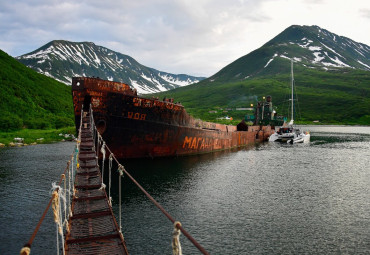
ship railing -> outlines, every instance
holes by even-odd
[[[181,254],[181,245],[179,239],[180,231],[202,254],[209,254],[183,227],[180,221],[176,221],[150,194],[132,177],[122,164],[118,160],[105,142],[103,138],[98,131],[95,124],[93,114],[93,110],[90,104],[89,112],[91,127],[94,133],[97,134],[93,136],[98,138],[96,142],[95,142],[97,150],[97,155],[99,158],[99,150],[102,154],[102,188],[106,188],[106,185],[104,183],[104,165],[106,151],[110,152],[109,153],[109,172],[108,189],[108,193],[109,203],[111,204],[112,199],[110,195],[111,184],[111,180],[112,162],[114,160],[118,167],[119,179],[119,226],[120,232],[122,232],[121,215],[122,198],[121,197],[121,180],[125,174],[138,188],[139,188],[158,209],[172,222],[174,227],[173,234],[172,246],[173,250],[173,254]]]

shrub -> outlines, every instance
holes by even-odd
[[[55,128],[58,129],[65,127],[69,127],[74,126],[74,121],[70,118],[59,116],[57,116],[54,118]]]
[[[51,129],[54,124],[46,119],[34,118],[33,119],[29,119],[25,120],[24,125],[25,123],[26,128],[31,129]]]
[[[23,120],[16,115],[3,114],[5,115],[0,115],[0,130],[3,131],[8,131],[21,129],[23,125]]]

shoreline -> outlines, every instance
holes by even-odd
[[[9,132],[1,131],[0,134],[0,148],[16,147],[20,147],[41,144],[47,144],[56,142],[67,141],[72,141],[76,138],[76,134],[75,127],[65,127],[67,128],[42,130],[38,129],[25,129],[13,131],[7,131]]]
[[[67,128],[55,129],[44,130],[36,129],[25,129],[7,132],[3,131],[0,132],[0,148],[20,147],[41,144],[48,144],[57,142],[72,141],[76,140],[76,132],[75,127],[65,127]],[[364,127],[362,128],[370,127],[370,125],[364,125],[328,124],[296,124],[296,126],[303,127],[311,127],[315,128],[326,127]],[[14,139],[22,138],[24,142],[18,142]]]

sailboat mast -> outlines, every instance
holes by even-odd
[[[293,88],[294,82],[293,67],[293,61],[291,58],[291,91],[292,89],[291,94],[291,120],[294,120],[294,100],[293,102],[294,98],[294,94],[293,92],[294,92]]]

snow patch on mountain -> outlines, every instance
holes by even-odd
[[[139,94],[143,94],[148,93],[148,89],[144,87],[143,89],[143,85],[138,83],[137,81],[133,80],[130,78],[130,84],[136,89]]]
[[[184,79],[180,79],[177,77],[172,76],[174,75],[167,74],[163,74],[159,73],[158,75],[164,80],[172,84],[177,85],[183,87],[181,86],[186,86],[191,84],[196,83],[200,81],[199,79],[192,79],[188,77],[189,78]]]
[[[335,54],[345,59],[345,58],[338,53],[334,50],[321,42],[320,42],[324,47],[328,49]]]
[[[366,67],[369,69],[370,69],[370,66],[365,64],[366,63],[360,62],[362,61],[357,60],[357,62]]]
[[[274,59],[274,58],[278,56],[278,55],[276,52],[273,57],[268,61],[264,67],[265,69]]]
[[[289,59],[290,61],[290,58],[282,54],[279,56],[282,58]]]
[[[196,77],[185,75],[179,75],[161,72],[156,70],[142,65],[132,58],[128,56],[88,42],[79,43],[64,41],[53,41],[33,52],[17,57],[19,61],[39,72],[70,85],[72,76],[81,76],[98,77],[104,79],[127,83],[129,85],[137,89],[139,93],[143,94],[164,91],[198,82],[205,77]]]
[[[311,39],[306,36],[296,42],[290,40],[290,44],[296,44],[302,48],[306,49],[312,52],[313,57],[311,60],[311,64],[321,64],[322,66],[329,67],[343,68],[344,67],[351,68],[355,68],[349,63],[347,63],[347,58],[342,54],[338,52],[338,50],[342,52],[344,51],[351,50],[356,52],[362,56],[366,58],[369,54],[369,46],[357,43],[347,38],[342,37],[338,37],[334,34],[322,29],[318,28],[318,33],[317,38],[313,38]],[[281,57],[286,57],[286,54],[281,55]],[[303,60],[301,58],[297,61]],[[340,46],[338,49],[338,44]],[[306,59],[309,60],[310,58]],[[366,65],[363,66],[367,67]]]
[[[313,63],[317,63],[326,58],[324,57],[319,56],[322,54],[322,53],[318,51],[319,52],[314,52],[313,54],[315,57],[313,61]]]
[[[334,57],[336,58],[331,58],[327,53],[326,51],[325,53],[329,59],[335,63],[337,63],[337,65],[330,63],[331,64],[334,66],[339,67],[347,67],[352,68],[352,67],[346,64],[340,60],[339,60],[337,56]],[[328,63],[323,62],[324,66],[326,64],[330,64]]]
[[[310,46],[307,48],[311,51],[315,51],[313,52],[320,51],[322,48],[318,46],[317,46]]]

